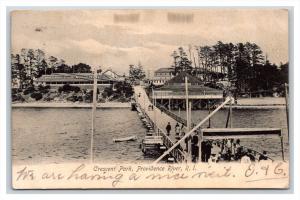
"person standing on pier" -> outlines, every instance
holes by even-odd
[[[176,139],[180,139],[180,133],[181,129],[179,123],[178,125],[178,121],[175,126],[175,135]]]
[[[167,135],[168,137],[170,135],[171,127],[170,123],[169,121],[166,127]]]
[[[198,147],[199,140],[198,133],[199,132],[195,131],[193,136],[192,137],[191,142],[191,146],[192,162],[196,163],[197,161],[198,163],[199,155],[199,145]]]

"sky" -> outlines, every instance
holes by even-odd
[[[105,69],[110,68],[121,74],[128,72],[129,64],[136,64],[141,63],[148,72],[163,67],[170,67],[173,61],[171,56],[172,52],[182,46],[188,51],[189,46],[196,46],[213,45],[218,41],[235,43],[242,42],[253,42],[259,45],[270,61],[277,64],[288,62],[288,11],[284,9],[200,9],[196,10],[186,9],[176,10],[172,9],[156,10],[151,9],[145,10],[78,10],[56,10],[12,11],[11,16],[11,47],[12,53],[19,53],[22,48],[43,49],[48,56],[54,56],[65,60],[67,64],[72,65],[80,62]]]

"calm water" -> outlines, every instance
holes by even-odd
[[[56,109],[14,108],[12,111],[12,153],[14,163],[24,164],[25,163],[51,163],[74,162],[82,162],[90,160],[91,109]],[[96,116],[96,132],[94,136],[94,158],[95,162],[104,163],[110,162],[117,163],[128,162],[132,163],[149,162],[153,158],[145,158],[139,148],[139,146],[145,134],[145,130],[136,113],[126,109],[97,109]],[[273,110],[234,110],[233,123],[233,127],[279,127],[283,129],[286,142],[287,140],[287,133],[285,111],[284,109],[275,109]],[[259,150],[266,150],[270,152],[269,156],[274,156],[279,159],[281,155],[279,139],[258,139],[253,140],[241,140],[243,144],[253,147]],[[212,127],[224,127],[226,122],[227,111],[221,111],[216,114],[212,120]],[[137,135],[138,141],[128,142],[114,143],[113,138],[127,137],[128,136]],[[200,121],[209,112],[205,111],[193,111],[192,116],[194,122]],[[285,153],[288,157],[288,146],[285,144]],[[184,118],[184,112],[180,113]]]
[[[91,109],[85,109],[21,109],[17,108],[12,110],[12,125],[13,135],[12,139],[13,153],[13,158],[16,163],[35,163],[39,162],[48,163],[75,162],[81,162],[90,159],[91,119]],[[109,161],[118,162],[147,162],[138,146],[146,133],[136,113],[126,109],[97,109],[96,116],[96,132],[94,136],[94,158],[95,162],[105,162]],[[137,135],[138,141],[114,143],[113,138],[127,137],[128,136]]]

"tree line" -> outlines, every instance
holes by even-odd
[[[33,85],[33,80],[42,76],[43,75],[48,75],[54,73],[91,73],[91,66],[84,63],[79,63],[71,66],[66,64],[66,62],[62,59],[52,56],[47,57],[44,51],[40,49],[27,49],[23,48],[19,53],[15,54],[11,54],[11,66],[12,80],[19,80],[20,88],[28,87]]]
[[[288,63],[281,63],[279,66],[270,62],[261,49],[257,44],[248,42],[235,44],[231,43],[224,43],[219,40],[216,44],[209,46],[208,45],[202,46],[194,46],[193,49],[190,45],[187,52],[183,47],[180,47],[171,54],[173,61],[172,67],[174,67],[174,76],[183,71],[184,71],[198,77],[205,83],[215,83],[219,81],[226,81],[230,84],[232,89],[239,93],[256,93],[271,92],[269,93],[277,92],[282,93],[284,83],[288,83]]]

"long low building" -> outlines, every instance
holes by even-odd
[[[33,81],[36,86],[41,84],[42,85],[46,86],[47,85],[51,86],[51,88],[56,88],[64,85],[67,84],[80,87],[82,89],[92,89],[93,87],[94,79],[94,75],[91,73],[55,73],[48,75],[44,75]],[[103,73],[97,75],[97,82],[98,88],[108,87],[118,82],[123,81]]]

